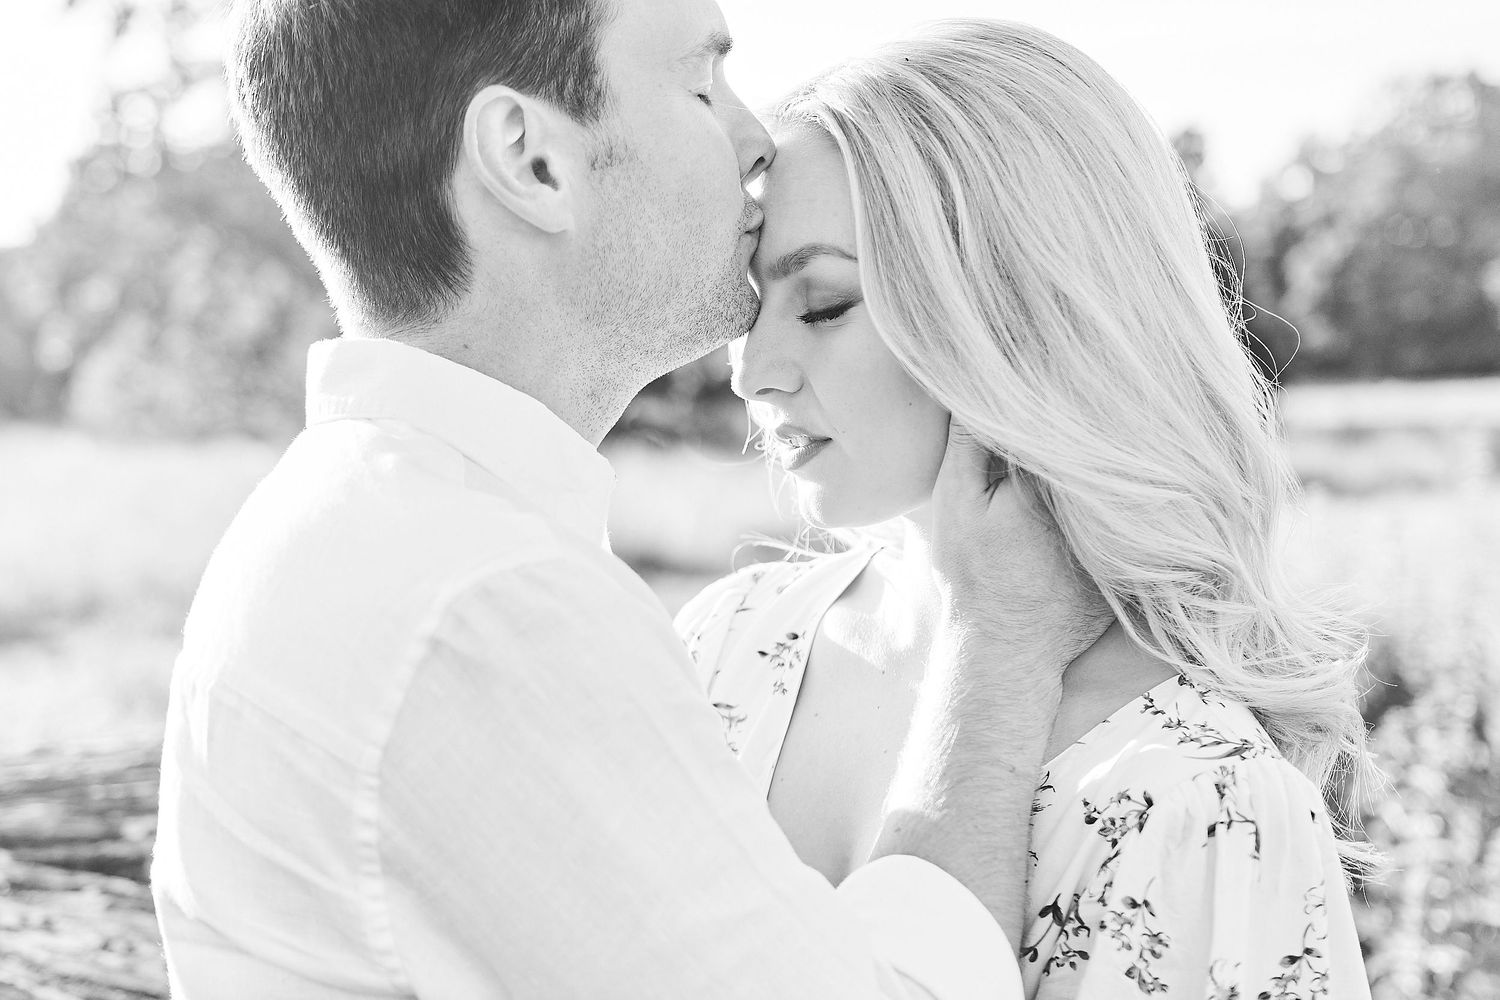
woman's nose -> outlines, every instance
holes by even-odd
[[[732,368],[731,387],[735,394],[748,402],[765,399],[775,393],[793,393],[802,387],[802,375],[789,350],[789,338],[781,335],[767,316],[767,310],[763,308],[760,317],[744,339],[731,346],[730,355]]]

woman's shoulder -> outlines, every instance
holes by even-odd
[[[1212,996],[1292,995],[1280,987],[1330,979],[1340,984],[1339,996],[1363,996],[1359,947],[1346,900],[1335,835],[1320,789],[1282,755],[1247,707],[1184,679],[1174,678],[1153,687],[1050,761],[1034,805],[1030,914],[1021,953],[1028,995],[1133,995],[1168,991],[1202,996],[1206,977]]]
[[[1221,761],[1280,757],[1279,751],[1251,712],[1241,704],[1218,694],[1179,674],[1152,687],[1108,717],[1054,757],[1048,766],[1054,770],[1087,772],[1095,781],[1123,770],[1137,770],[1175,777],[1187,777]],[[1160,770],[1169,761],[1178,761],[1178,766]]]
[[[1069,800],[1075,817],[1115,847],[1119,836],[1155,817],[1154,834],[1173,838],[1172,826],[1183,836],[1199,837],[1222,817],[1233,815],[1275,823],[1301,816],[1320,826],[1326,822],[1321,793],[1303,773],[1285,759],[1255,717],[1245,706],[1179,676],[1155,687],[1119,711],[1049,763],[1037,809],[1044,814],[1051,801]]]

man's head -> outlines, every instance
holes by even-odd
[[[666,370],[744,331],[756,306],[744,273],[758,217],[742,186],[772,156],[768,136],[723,83],[724,25],[714,0],[241,0],[229,76],[246,152],[320,269],[344,321],[387,334],[430,329],[459,313],[472,323],[502,309],[562,309],[565,324],[626,338],[618,345],[631,368]]]

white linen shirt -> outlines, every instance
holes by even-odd
[[[754,785],[727,750],[661,604],[603,543],[612,473],[605,459],[539,402],[465,367],[388,340],[333,340],[310,350],[307,427],[248,500],[212,556],[191,609],[171,687],[152,884],[176,1000],[541,997],[1017,997],[1021,988],[1012,950],[979,901],[948,875],[913,857],[882,858],[835,889],[796,858]]]

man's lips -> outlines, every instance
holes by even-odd
[[[757,205],[752,205],[753,213],[748,216],[742,224],[742,228],[745,233],[755,233],[760,229],[764,221],[764,211]]]

